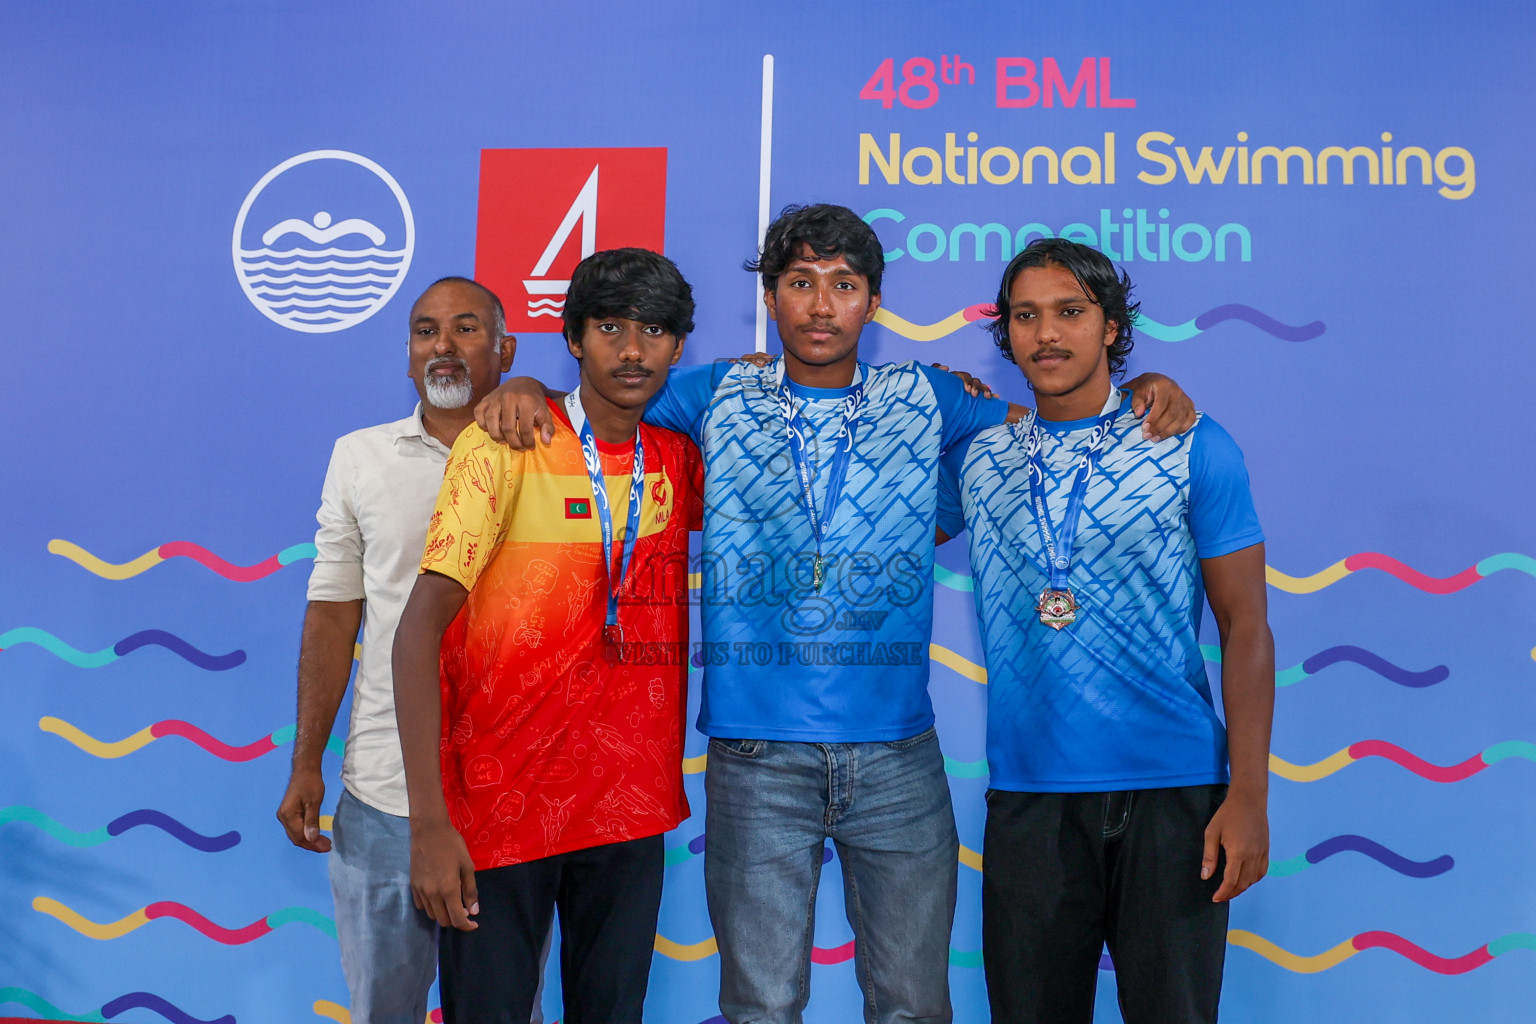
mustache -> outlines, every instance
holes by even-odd
[[[639,373],[648,376],[654,375],[655,371],[639,364],[623,366],[612,372],[612,376],[626,375],[630,374]]]
[[[1065,350],[1057,349],[1042,349],[1032,353],[1029,357],[1032,362],[1037,361],[1043,358],[1055,357],[1060,358],[1070,358],[1071,353]]]
[[[448,366],[467,373],[469,369],[467,362],[460,357],[452,356],[440,356],[432,359],[424,366],[424,371],[429,373],[438,368]]]

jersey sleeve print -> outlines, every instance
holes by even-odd
[[[1264,538],[1253,502],[1247,470],[1241,451],[1230,435],[1209,415],[1201,414],[1191,441],[1190,458],[1190,527],[1200,558],[1218,557],[1261,542]]]
[[[437,572],[472,590],[503,536],[519,492],[525,455],[492,441],[478,426],[470,425],[460,436],[451,451],[442,486],[429,524],[421,570]]]
[[[935,394],[941,418],[941,448],[946,451],[969,439],[979,430],[1005,422],[1008,416],[1008,403],[1001,399],[981,398],[968,394],[960,380],[953,373],[918,364],[918,369],[924,374]]]

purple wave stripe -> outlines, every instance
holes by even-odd
[[[1242,320],[1279,339],[1290,342],[1302,342],[1314,339],[1325,332],[1325,324],[1319,320],[1299,327],[1284,324],[1256,309],[1242,304],[1228,304],[1210,310],[1198,316],[1195,321],[1196,328],[1203,331],[1229,319]]]
[[[175,1024],[236,1024],[236,1018],[229,1014],[210,1020],[204,1020],[190,1015],[161,997],[149,992],[133,992],[118,997],[105,1004],[101,1011],[103,1016],[110,1019],[131,1009],[145,1009],[156,1013]]]
[[[1370,651],[1356,646],[1344,645],[1329,648],[1314,654],[1302,663],[1303,671],[1308,675],[1313,675],[1334,664],[1344,661],[1354,662],[1399,685],[1412,688],[1421,688],[1435,685],[1447,679],[1450,673],[1447,666],[1439,665],[1423,671],[1415,672],[1398,667]]]
[[[1305,855],[1307,861],[1316,864],[1337,853],[1348,851],[1361,853],[1376,860],[1385,866],[1405,876],[1416,878],[1426,878],[1445,873],[1454,867],[1454,859],[1447,854],[1425,862],[1417,862],[1404,857],[1374,841],[1363,836],[1344,834],[1324,841],[1309,849]]]
[[[690,853],[697,855],[704,853],[706,838],[704,832],[688,841],[687,848]]]
[[[241,833],[232,830],[218,836],[204,836],[164,813],[153,809],[141,809],[126,813],[107,825],[108,835],[117,836],[137,826],[150,826],[161,829],[183,843],[202,852],[220,852],[236,845],[241,841]]]
[[[1099,958],[1098,969],[1101,971],[1114,971],[1114,966],[1112,960],[1107,952],[1103,952]]]
[[[153,645],[162,646],[200,668],[211,671],[224,671],[235,667],[245,662],[247,656],[244,650],[236,650],[224,655],[210,655],[199,650],[177,636],[162,630],[150,629],[138,632],[117,642],[113,649],[115,654],[121,657],[144,646]]]

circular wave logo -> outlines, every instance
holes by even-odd
[[[407,198],[395,179],[377,163],[355,153],[337,150],[318,150],[297,155],[273,167],[253,187],[242,204],[234,226],[232,250],[236,275],[250,302],[268,318],[294,331],[329,334],[364,322],[388,303],[405,279],[414,249],[414,218]]]

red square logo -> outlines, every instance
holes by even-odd
[[[568,280],[579,261],[597,250],[631,246],[664,251],[666,148],[625,148],[617,149],[482,149],[475,277],[502,298],[511,332],[560,332]]]
[[[588,519],[592,518],[591,499],[585,498],[565,498],[565,518],[570,519]]]

